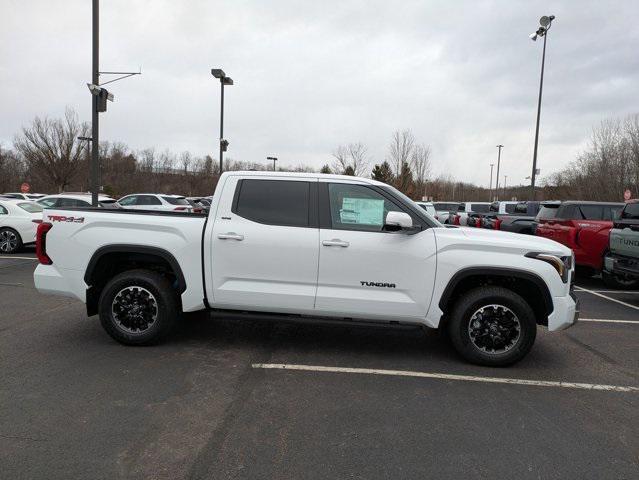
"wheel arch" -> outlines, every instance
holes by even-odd
[[[84,280],[88,287],[86,297],[87,314],[91,316],[96,314],[98,310],[98,303],[101,292],[107,282],[117,274],[130,269],[145,268],[163,273],[172,279],[178,294],[182,294],[188,288],[180,264],[171,253],[164,249],[157,247],[126,244],[116,244],[101,247],[95,251],[90,260],[85,271]]]
[[[449,281],[439,301],[439,307],[444,314],[444,322],[456,298],[473,288],[490,285],[497,285],[510,289],[524,298],[534,310],[538,325],[547,325],[547,319],[554,309],[551,295],[547,285],[541,277],[534,273],[528,271],[504,267],[470,267],[461,270],[454,274]]]

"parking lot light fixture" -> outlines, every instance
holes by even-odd
[[[276,169],[276,162],[278,159],[279,158],[275,157],[270,156],[266,158],[268,159],[266,160],[273,161],[273,171],[277,170]]]
[[[220,115],[220,127],[219,150],[219,164],[220,176],[223,171],[223,152],[227,150],[229,142],[224,139],[223,131],[224,119],[224,86],[227,85],[229,86],[234,84],[232,78],[228,77],[222,69],[211,69],[211,74],[216,78],[220,80],[221,88]]]
[[[555,17],[554,15],[542,16],[539,21],[539,27],[534,33],[530,35],[531,40],[536,41],[539,36],[544,38],[543,46],[542,59],[540,80],[537,111],[536,125],[533,158],[533,162],[531,180],[531,200],[535,200],[535,181],[537,169],[538,140],[539,136],[540,115],[541,107],[543,84],[545,62],[546,44],[548,30],[549,30]]]
[[[501,151],[504,146],[505,145],[500,144],[496,146],[498,149],[498,160],[497,164],[496,181],[495,192],[495,196],[494,200],[498,200],[499,194],[499,179],[500,163]]]

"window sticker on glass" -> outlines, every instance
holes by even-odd
[[[351,198],[345,197],[342,202],[342,207],[340,210],[340,219],[341,223],[347,223],[373,225],[383,225],[384,203],[384,199]]]

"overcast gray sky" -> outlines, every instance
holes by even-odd
[[[449,173],[457,179],[488,185],[490,163],[496,159],[496,143],[504,143],[502,171],[513,184],[530,174],[542,43],[528,39],[543,14],[556,15],[548,40],[539,160],[543,176],[566,165],[583,148],[593,126],[604,118],[637,113],[639,84],[639,1],[391,1],[320,1],[102,0],[101,5],[101,70],[136,70],[141,66],[143,74],[111,85],[117,100],[101,118],[101,140],[126,142],[134,150],[150,147],[217,156],[219,85],[210,75],[210,67],[222,67],[236,82],[226,90],[225,135],[230,141],[229,157],[262,163],[267,155],[277,155],[282,165],[306,164],[319,168],[338,144],[361,141],[367,146],[372,163],[383,161],[393,130],[410,128],[418,140],[431,145],[434,175]],[[89,93],[85,85],[91,76],[91,0],[0,0],[0,143],[7,148],[20,127],[37,115],[62,116],[65,106],[72,106],[84,120],[90,120]]]

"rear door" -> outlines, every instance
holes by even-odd
[[[224,184],[212,231],[212,265],[211,269],[214,303],[216,307],[225,308],[280,312],[313,312],[317,282],[319,239],[316,179],[288,177],[251,177],[230,176]]]
[[[426,228],[414,234],[383,231],[384,218],[389,211],[406,212],[413,217],[413,224],[418,225],[421,221],[416,215],[381,189],[370,185],[320,181],[320,250],[318,284],[316,307],[318,313],[340,316],[389,320],[401,320],[418,321],[426,316],[434,283],[436,262],[436,246],[433,228]]]

